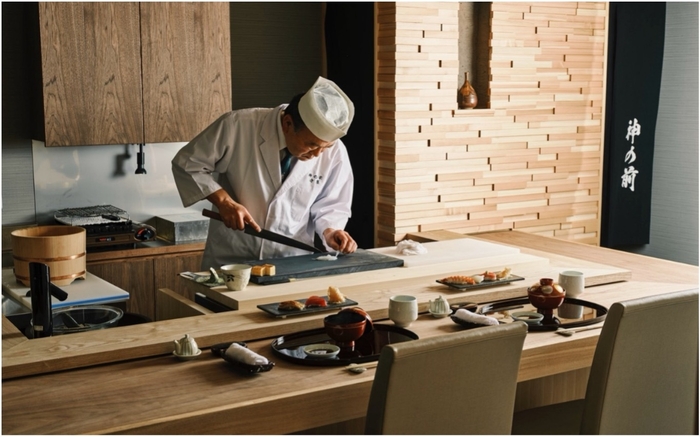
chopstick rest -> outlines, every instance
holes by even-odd
[[[250,365],[264,365],[268,364],[268,359],[263,356],[256,353],[247,348],[240,345],[236,343],[232,343],[225,351],[225,356],[233,360],[241,362]]]
[[[458,309],[454,314],[454,316],[466,322],[483,325],[497,325],[499,324],[498,320],[492,317],[474,313],[465,309]]]

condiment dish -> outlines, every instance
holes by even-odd
[[[323,344],[313,344],[305,346],[303,350],[306,355],[311,358],[320,358],[324,359],[336,357],[340,351],[339,347],[335,345],[325,343]]]
[[[202,352],[199,348],[196,353],[189,355],[181,355],[176,353],[176,351],[173,351],[173,355],[179,359],[184,361],[191,360],[200,356]]]

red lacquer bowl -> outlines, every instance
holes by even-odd
[[[554,310],[558,308],[564,302],[565,296],[565,290],[559,285],[554,283],[552,279],[546,278],[541,278],[539,283],[528,288],[528,298],[531,304],[537,309],[539,313],[544,314],[545,318],[542,323],[545,324],[551,323],[556,321],[552,316]]]
[[[324,318],[324,325],[327,335],[340,347],[353,347],[355,340],[359,339],[364,334],[367,323],[367,318],[363,315],[357,312],[351,311],[342,311],[337,314],[328,316]]]

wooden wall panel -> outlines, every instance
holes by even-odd
[[[463,234],[509,228],[597,245],[600,231],[600,207],[606,56],[607,9],[605,2],[529,3],[492,2],[489,77],[490,109],[458,110],[456,96],[464,72],[458,71],[458,3],[381,3],[377,3],[377,171],[378,177],[377,246],[393,245],[410,233],[446,229]]]

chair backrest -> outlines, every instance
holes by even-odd
[[[626,301],[613,304],[606,318],[595,352],[588,383],[581,429],[581,434],[696,434],[698,371],[698,289],[694,289]]]
[[[527,327],[523,322],[483,327],[441,336],[388,345],[382,349],[369,400],[365,430],[365,434],[510,434],[513,416],[518,369]]]

